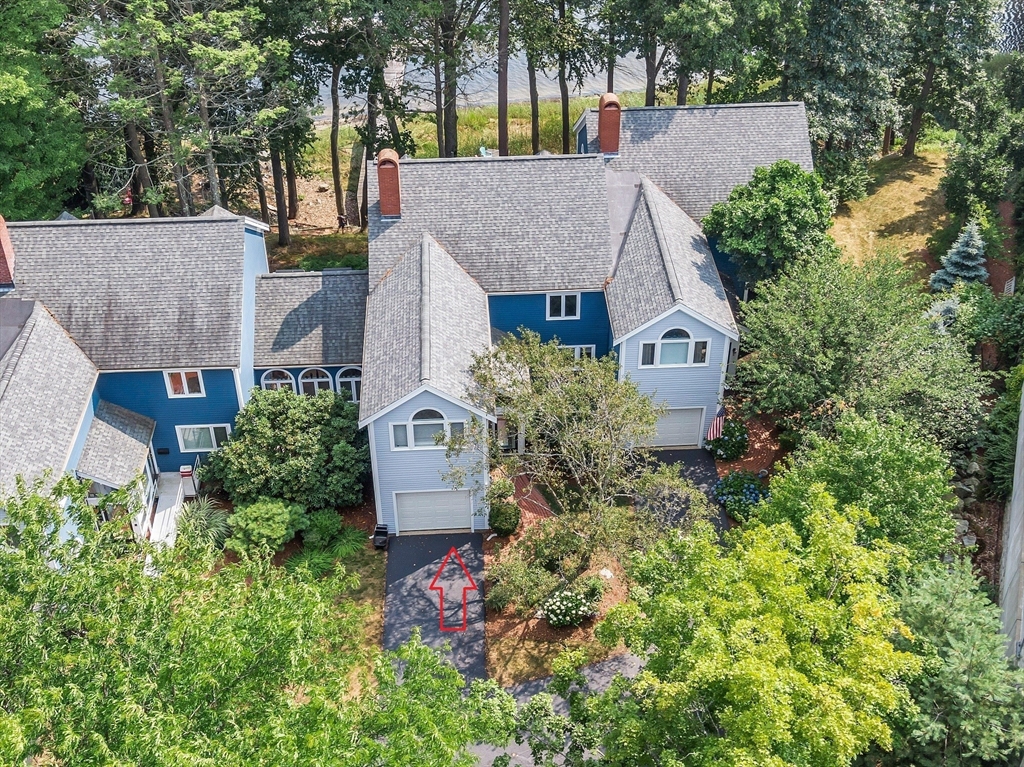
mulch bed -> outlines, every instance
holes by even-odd
[[[776,463],[784,457],[785,453],[779,442],[779,428],[772,423],[760,418],[752,418],[747,421],[749,444],[748,450],[741,458],[731,461],[722,461],[716,460],[716,468],[719,478],[737,470],[745,470],[757,473],[763,470],[772,470]]]
[[[995,587],[999,586],[1000,564],[1002,553],[1002,533],[1004,506],[1000,501],[979,501],[962,514],[968,521],[970,529],[977,537],[976,549],[972,556],[972,561],[981,574]]]

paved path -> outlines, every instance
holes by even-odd
[[[450,644],[449,659],[468,680],[486,678],[485,666],[482,539],[479,534],[402,535],[391,539],[388,552],[384,612],[384,649],[394,649],[409,638],[413,627],[420,627],[422,640],[431,647],[440,648],[446,643]],[[454,546],[477,588],[466,591],[465,627],[463,628],[463,590],[471,586],[455,556],[446,557]],[[444,590],[444,625],[447,630],[441,631],[440,593],[439,588]],[[443,562],[444,570],[438,575]]]
[[[601,692],[607,689],[616,675],[621,674],[627,677],[634,677],[641,669],[641,660],[630,653],[612,657],[583,669],[590,691]],[[471,747],[470,751],[478,757],[481,767],[492,764],[494,759],[500,755],[507,754],[511,757],[511,765],[533,765],[528,746],[512,742],[507,748],[503,749],[487,745],[478,745]],[[544,692],[551,681],[551,676],[518,684],[507,688],[520,705],[524,704],[534,695],[540,692]],[[568,703],[563,699],[556,696],[553,702],[555,712],[565,716],[568,712]]]

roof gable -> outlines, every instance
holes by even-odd
[[[644,107],[623,109],[621,113],[619,153],[606,159],[611,170],[640,172],[650,178],[685,212],[698,221],[706,215],[714,203],[726,200],[732,189],[751,180],[755,167],[767,166],[781,159],[791,160],[809,172],[813,168],[806,112],[803,102],[785,102],[676,107]],[[585,114],[589,152],[598,153],[597,112],[589,109]]]
[[[232,367],[240,363],[244,250],[244,223],[241,217],[199,217],[191,218],[33,222],[8,224],[17,257],[15,272],[17,295],[42,301],[99,368],[107,370],[150,369],[173,366]]]

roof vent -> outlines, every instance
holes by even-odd
[[[394,149],[386,148],[380,151],[377,158],[377,166],[380,208],[381,217],[401,217],[401,209],[400,178],[399,171],[399,155]]]
[[[621,105],[618,97],[613,93],[606,93],[600,98],[598,110],[598,136],[600,152],[606,154],[617,154],[619,149]]]
[[[14,290],[14,280],[15,258],[13,245],[7,227],[5,219],[0,215],[0,296]]]

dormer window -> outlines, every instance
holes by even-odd
[[[665,332],[657,342],[641,343],[639,367],[678,367],[707,364],[709,340],[695,340],[688,331],[682,328],[674,328]]]
[[[392,441],[392,449],[397,450],[407,449],[444,448],[443,440],[453,434],[458,435],[464,433],[465,421],[448,421],[444,414],[435,409],[428,408],[417,411],[407,423],[391,423]]]
[[[546,320],[562,320],[579,319],[580,315],[580,293],[549,293],[547,296],[547,307]]]

